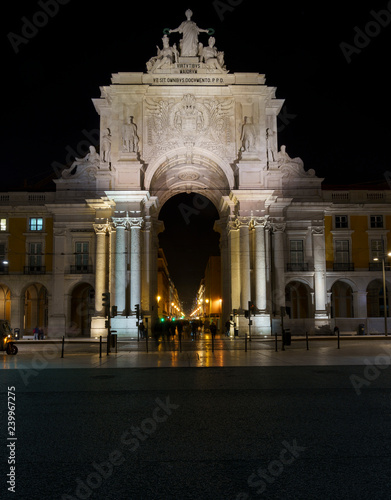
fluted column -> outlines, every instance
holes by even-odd
[[[249,224],[250,220],[244,217],[239,219],[240,243],[240,292],[241,300],[240,304],[242,309],[248,309],[248,303],[251,299],[251,292],[250,269],[250,239]]]
[[[106,237],[109,228],[108,224],[95,224],[93,225],[96,235],[96,246],[95,269],[95,311],[98,316],[105,316],[105,311],[102,305],[102,295],[106,290]]]
[[[228,222],[227,230],[228,229],[229,262],[231,270],[231,295],[232,309],[240,309],[240,290],[241,292],[240,283],[240,249],[239,226],[237,220],[232,220]]]
[[[126,218],[113,218],[113,224],[116,230],[115,257],[115,304],[117,307],[117,312],[119,315],[123,315],[125,310],[126,284],[126,247],[125,240]]]
[[[326,279],[326,261],[325,248],[324,227],[322,226],[313,227],[312,230],[313,247],[314,267],[315,310],[315,318],[327,318],[327,313],[326,306],[327,302]]]
[[[128,227],[130,227],[131,235],[131,246],[130,267],[131,271],[130,296],[131,311],[135,311],[135,305],[139,304],[141,310],[141,242],[140,233],[143,223],[143,218],[128,218]]]
[[[273,245],[273,257],[274,287],[273,294],[275,313],[279,314],[281,307],[285,307],[285,274],[284,243],[284,233],[286,225],[284,222],[272,222],[273,238],[274,238]]]
[[[265,228],[266,220],[263,218],[253,219],[254,237],[254,273],[255,295],[255,305],[258,310],[262,312],[265,312],[267,308],[266,267],[266,258],[265,235]]]

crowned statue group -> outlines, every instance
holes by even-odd
[[[224,52],[218,51],[215,45],[215,38],[212,36],[209,37],[207,46],[198,41],[199,33],[213,34],[214,30],[210,29],[202,29],[198,27],[196,23],[191,20],[193,13],[189,9],[185,12],[186,20],[177,29],[166,29],[162,41],[163,45],[162,50],[157,46],[157,55],[151,58],[147,63],[147,68],[148,72],[153,73],[159,70],[175,68],[178,63],[183,62],[189,62],[190,59],[183,60],[186,58],[193,58],[198,63],[202,64],[207,71],[222,72],[227,73],[224,63]],[[179,43],[179,49],[175,42],[171,47],[168,35],[172,33],[179,33],[183,35]]]

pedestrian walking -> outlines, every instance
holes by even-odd
[[[39,338],[39,329],[37,325],[33,330],[34,338],[34,340],[38,340]]]

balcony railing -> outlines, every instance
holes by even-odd
[[[344,263],[334,262],[333,265],[333,271],[354,271],[354,263]]]
[[[382,271],[382,263],[381,261],[379,262],[369,262],[369,271]],[[389,262],[385,262],[385,271],[389,271],[391,270],[391,266]]]
[[[8,274],[9,272],[9,266],[7,262],[7,264],[1,263],[0,264],[0,274]]]
[[[45,274],[46,272],[46,266],[24,266],[24,274]]]
[[[287,272],[299,272],[308,271],[309,268],[308,263],[287,263],[286,266]]]
[[[93,266],[91,265],[71,265],[70,268],[70,274],[92,274],[93,272]]]

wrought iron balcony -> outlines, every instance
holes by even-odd
[[[303,263],[288,263],[286,264],[286,268],[287,272],[299,272],[308,271],[309,269],[308,263]]]
[[[7,263],[2,263],[4,262],[0,263],[0,274],[8,274],[9,272],[9,264]]]
[[[33,265],[31,266],[24,266],[24,274],[45,274],[46,272],[46,266],[41,266],[37,265],[33,266]]]
[[[91,265],[71,265],[70,268],[70,274],[92,274],[93,272],[93,266]]]
[[[378,261],[374,262],[369,262],[369,271],[382,271],[382,263],[381,261]],[[389,271],[391,270],[391,266],[389,262],[385,262],[385,271]]]
[[[338,262],[334,262],[333,265],[333,271],[354,271],[354,263],[348,262],[349,263]]]

